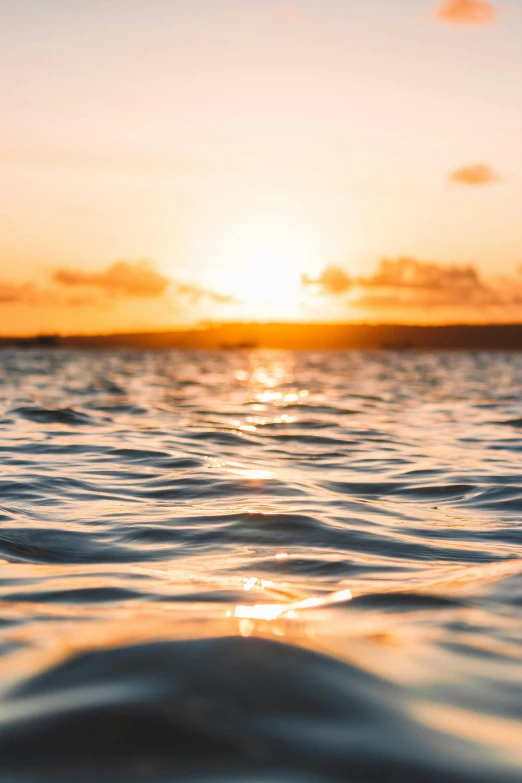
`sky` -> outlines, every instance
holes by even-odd
[[[430,323],[522,320],[522,0],[294,0],[7,0],[0,0],[0,95],[3,115],[0,130],[0,333],[6,334],[95,332],[160,329],[218,321],[286,320]]]

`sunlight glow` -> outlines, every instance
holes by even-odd
[[[244,224],[224,241],[218,253],[215,266],[218,271],[221,288],[228,291],[242,303],[252,318],[295,318],[302,300],[301,275],[321,267],[322,259],[318,242],[304,227],[299,228],[273,223],[254,222]]]

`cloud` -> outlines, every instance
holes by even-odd
[[[397,259],[382,259],[375,274],[369,277],[361,277],[358,281],[361,286],[374,288],[417,289],[436,291],[456,291],[463,292],[484,291],[485,287],[473,265],[444,265],[434,262],[426,262],[410,257],[401,257]]]
[[[22,285],[11,284],[7,282],[0,282],[0,303],[12,303],[29,300],[33,295],[33,287],[29,284],[20,284]]]
[[[497,19],[497,11],[494,5],[486,0],[446,0],[435,10],[435,18],[440,22],[463,26],[484,26],[494,24]]]
[[[19,305],[43,307],[57,307],[70,306],[74,307],[87,306],[99,303],[99,299],[92,296],[74,296],[72,297],[64,296],[62,291],[55,287],[46,287],[39,284],[31,282],[19,283],[13,283],[6,281],[0,281],[0,305]]]
[[[149,261],[117,261],[101,272],[87,272],[80,270],[65,268],[55,270],[52,277],[54,282],[67,287],[86,287],[98,289],[112,296],[142,298],[159,298],[165,295],[168,291],[176,298],[186,298],[195,303],[205,300],[220,304],[234,303],[235,298],[195,284],[172,280],[158,272]]]
[[[487,164],[473,164],[458,169],[452,172],[449,178],[451,183],[462,185],[470,186],[474,187],[491,185],[499,182],[503,179]]]
[[[185,300],[196,304],[204,300],[217,304],[231,304],[237,301],[234,297],[194,284],[170,279],[162,274],[148,261],[117,261],[101,271],[91,272],[68,267],[54,269],[50,274],[51,283],[46,286],[34,282],[14,283],[0,280],[0,304],[20,304],[40,306],[69,307],[99,307],[106,308],[117,301],[147,299],[161,301],[169,306],[175,307]]]
[[[230,295],[222,294],[213,290],[205,288],[195,284],[184,283],[180,282],[175,282],[173,286],[175,293],[181,296],[186,296],[196,303],[204,299],[220,304],[227,304],[236,303],[237,299]]]
[[[117,261],[101,272],[87,272],[66,268],[61,268],[54,271],[52,278],[54,282],[67,287],[92,287],[120,296],[152,298],[162,296],[166,291],[170,283],[169,279],[155,270],[149,262],[145,261],[130,262],[126,261]]]
[[[32,283],[22,283],[18,284],[5,281],[0,281],[0,304],[25,304],[30,305],[55,304],[57,301],[56,295],[52,290],[44,289],[37,285]]]
[[[405,257],[394,259],[382,259],[374,275],[351,278],[342,268],[335,266],[326,267],[317,279],[303,278],[303,285],[316,287],[317,293],[324,296],[341,297],[350,291],[350,305],[370,309],[459,307],[488,307],[520,304],[522,300],[522,283],[514,279],[499,280],[496,284],[484,281],[473,264],[444,264]]]
[[[315,279],[311,278],[305,274],[301,277],[303,286],[315,286],[320,293],[325,294],[337,295],[345,293],[352,288],[353,283],[352,279],[340,266],[331,265],[324,268],[320,275]]]

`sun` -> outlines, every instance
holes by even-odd
[[[302,275],[320,266],[319,242],[307,230],[274,223],[259,222],[242,225],[225,238],[218,252],[213,277],[219,279],[221,288],[236,297],[240,302],[244,315],[259,318],[291,318],[297,315],[302,297]]]

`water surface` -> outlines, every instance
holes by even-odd
[[[509,354],[77,352],[0,352],[0,781],[181,781],[399,781],[512,782],[522,776],[522,356]]]

